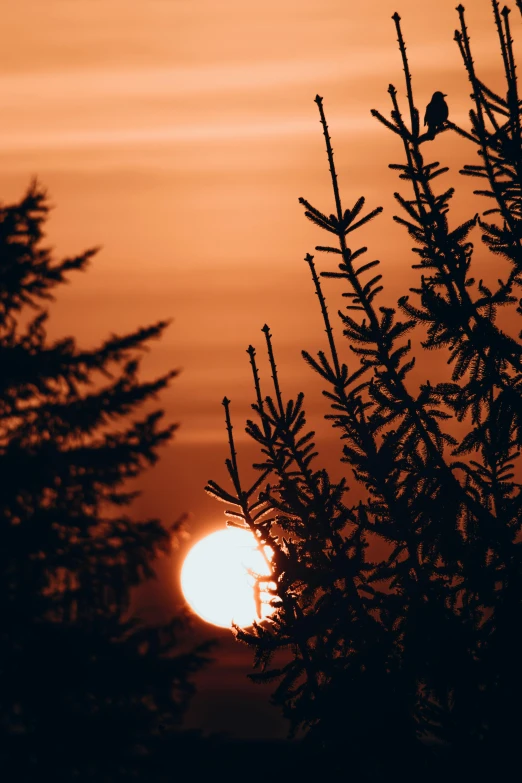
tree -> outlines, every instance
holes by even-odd
[[[364,261],[367,248],[351,249],[347,237],[380,214],[381,207],[364,212],[364,197],[350,209],[343,208],[322,97],[317,96],[336,208],[330,216],[301,198],[306,217],[336,241],[316,248],[339,265],[318,273],[313,255],[306,256],[325,326],[328,344],[316,357],[303,350],[305,362],[323,379],[331,409],[326,416],[342,440],[342,456],[363,498],[352,506],[345,499],[349,479],[334,482],[318,465],[313,432],[307,431],[302,394],[289,402],[283,399],[269,327],[263,327],[272,374],[273,394],[263,394],[253,346],[248,349],[254,379],[256,420],[247,421],[247,433],[261,447],[260,475],[252,487],[241,483],[235,454],[228,400],[224,401],[231,454],[227,464],[234,490],[209,482],[207,491],[233,507],[228,523],[249,527],[273,552],[273,618],[247,629],[236,628],[237,638],[255,649],[255,681],[278,680],[273,700],[299,729],[332,760],[333,770],[354,772],[354,779],[370,780],[400,770],[402,776],[429,777],[436,751],[425,739],[437,737],[446,749],[447,769],[461,775],[491,775],[516,763],[522,693],[521,649],[518,631],[522,617],[522,593],[520,448],[522,443],[522,346],[512,330],[522,312],[518,289],[522,283],[522,153],[521,120],[509,9],[491,1],[506,80],[505,96],[495,93],[477,76],[463,6],[458,6],[459,28],[454,34],[471,84],[473,105],[469,131],[448,120],[435,134],[454,132],[465,138],[479,155],[479,164],[465,165],[461,174],[482,178],[483,188],[474,193],[491,207],[456,226],[450,226],[449,214],[454,189],[437,187],[449,168],[426,160],[434,134],[422,132],[399,14],[393,14],[405,76],[407,103],[406,120],[395,87],[390,84],[391,116],[371,112],[402,144],[404,161],[390,165],[411,188],[410,195],[394,194],[403,214],[394,218],[414,240],[420,282],[393,307],[384,304],[378,260]],[[415,384],[413,351],[409,334],[422,337],[422,350],[444,352],[452,377]],[[329,316],[321,278],[336,279],[349,305],[338,314],[350,353],[347,362]],[[470,236],[479,231],[482,250],[492,252],[498,283],[492,287],[472,277],[476,252]],[[286,648],[291,652],[283,666],[271,664],[275,652]],[[504,327],[495,318],[502,309]]]
[[[44,225],[49,209],[45,192],[34,182],[20,203],[0,207],[0,497],[1,521],[0,552],[0,679],[2,683],[0,763],[3,770],[13,769],[13,780],[164,780],[161,762],[176,749],[175,734],[193,688],[189,677],[206,662],[206,646],[182,654],[177,646],[183,618],[175,618],[167,627],[145,627],[130,615],[130,590],[154,576],[153,559],[169,551],[175,530],[168,531],[155,518],[135,523],[124,511],[137,493],[126,490],[126,483],[158,458],[158,449],[170,439],[176,426],[163,423],[160,409],[137,417],[137,408],[155,398],[177,373],[171,372],[147,383],[139,380],[139,355],[150,341],[160,337],[167,324],[163,321],[125,335],[113,335],[96,348],[82,351],[71,337],[50,343],[46,336],[47,311],[42,307],[72,271],[85,270],[96,249],[58,262],[42,243]]]

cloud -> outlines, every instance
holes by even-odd
[[[75,102],[94,99],[117,97],[180,97],[188,95],[279,88],[308,83],[323,84],[327,81],[340,81],[347,82],[375,75],[387,74],[391,69],[400,70],[400,60],[393,46],[352,48],[332,59],[319,59],[215,63],[195,66],[124,68],[76,68],[60,71],[35,71],[0,75],[0,91],[3,109],[19,106],[60,103],[71,100]],[[434,62],[438,62],[438,71],[455,68],[452,58],[440,60],[440,46],[435,43],[421,46],[409,45],[408,52],[417,69],[432,71]],[[491,58],[491,52],[476,45],[474,54],[479,54],[482,62]]]
[[[263,121],[240,122],[199,123],[179,125],[175,124],[141,128],[130,128],[126,125],[110,129],[83,129],[67,131],[60,130],[16,132],[0,132],[0,149],[2,154],[40,150],[57,150],[62,151],[82,149],[130,148],[151,145],[191,144],[252,138],[271,138],[308,135],[317,135],[317,117],[310,118],[278,119]],[[352,113],[349,117],[330,115],[328,119],[330,129],[336,133],[364,134],[381,131],[381,125],[368,113],[360,114]],[[454,122],[466,124],[467,114],[451,114]]]

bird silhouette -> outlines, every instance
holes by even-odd
[[[437,90],[433,95],[431,101],[427,106],[424,121],[424,125],[428,126],[428,133],[431,138],[434,138],[436,132],[442,129],[443,125],[447,121],[449,112],[447,104],[444,99],[447,95]]]

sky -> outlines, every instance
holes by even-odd
[[[182,371],[161,401],[169,419],[181,423],[173,444],[164,450],[159,464],[141,480],[143,493],[134,510],[136,514],[160,516],[166,523],[189,511],[188,538],[158,570],[159,579],[136,599],[143,616],[166,618],[180,602],[179,563],[191,542],[224,525],[223,508],[203,493],[208,478],[225,481],[226,437],[221,399],[230,397],[242,464],[247,471],[254,453],[242,430],[253,398],[246,349],[250,343],[259,348],[261,369],[268,382],[261,327],[270,324],[285,394],[305,390],[310,423],[317,427],[325,465],[338,463],[339,446],[321,423],[325,411],[319,385],[301,360],[300,349],[317,350],[324,346],[324,331],[303,257],[325,238],[302,215],[301,195],[329,214],[334,206],[314,95],[322,95],[336,156],[343,203],[349,207],[363,194],[369,207],[384,206],[384,214],[358,237],[382,263],[386,295],[392,304],[412,282],[410,242],[391,217],[396,212],[392,195],[401,185],[387,163],[402,161],[397,139],[369,114],[372,108],[389,113],[388,83],[395,84],[404,105],[404,86],[392,13],[400,12],[414,79],[415,101],[422,110],[436,89],[447,93],[451,119],[466,126],[470,90],[453,35],[457,20],[454,0],[266,0],[262,3],[226,0],[18,0],[2,8],[3,44],[0,50],[0,202],[18,200],[34,175],[46,186],[53,206],[46,239],[62,257],[95,245],[103,248],[86,274],[74,277],[51,308],[50,337],[73,334],[82,345],[92,346],[112,332],[124,332],[166,317],[173,325],[144,359],[143,375],[152,377],[174,367]],[[198,694],[189,717],[192,725],[242,736],[283,736],[287,727],[268,703],[268,691],[245,681],[252,655],[223,632],[196,621],[193,638],[218,637],[221,642],[214,665],[200,676]],[[500,65],[489,0],[471,0],[465,4],[474,53],[482,78],[497,85]],[[475,155],[462,140],[447,132],[432,142],[434,158],[452,167],[451,184],[457,185],[455,220],[468,214],[472,186],[455,172]]]

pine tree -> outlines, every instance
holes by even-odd
[[[234,507],[228,523],[249,527],[272,551],[274,616],[250,629],[236,629],[237,638],[255,649],[255,681],[279,681],[273,700],[310,742],[323,749],[335,772],[350,771],[358,781],[398,775],[425,780],[434,769],[436,750],[424,740],[437,737],[446,749],[447,775],[493,776],[517,762],[517,738],[522,727],[518,705],[522,698],[521,649],[522,591],[520,450],[522,443],[522,345],[496,317],[501,309],[511,326],[522,313],[519,290],[522,280],[522,154],[521,117],[509,10],[491,1],[506,80],[505,94],[496,94],[477,75],[462,5],[455,37],[471,84],[473,106],[469,131],[448,120],[434,133],[422,133],[399,14],[393,16],[405,75],[407,110],[402,112],[396,88],[390,84],[391,116],[371,112],[401,143],[404,160],[390,166],[411,189],[409,194],[394,193],[403,214],[394,217],[414,241],[419,283],[392,308],[383,302],[383,284],[377,260],[365,261],[366,247],[353,249],[353,231],[378,217],[380,207],[364,212],[365,198],[358,198],[351,209],[343,208],[322,97],[316,96],[325,142],[336,211],[328,215],[301,197],[306,216],[335,241],[315,248],[339,264],[319,273],[313,255],[306,256],[325,325],[327,345],[316,357],[303,350],[305,362],[323,379],[331,410],[326,416],[339,434],[350,477],[335,483],[317,463],[313,432],[307,431],[302,393],[294,400],[283,399],[269,327],[263,327],[272,374],[273,394],[263,393],[253,346],[248,349],[254,379],[256,420],[247,421],[247,433],[261,447],[260,476],[252,487],[241,484],[235,453],[228,400],[224,400],[232,457],[227,461],[233,492],[209,482],[207,491]],[[479,153],[479,164],[465,165],[461,174],[482,178],[484,188],[474,192],[491,207],[458,225],[449,226],[453,187],[438,186],[449,169],[423,157],[432,152],[434,135],[457,132]],[[422,338],[422,350],[445,354],[452,378],[415,383],[411,333]],[[320,278],[333,279],[342,285],[348,306],[338,313],[345,344],[337,340]],[[475,253],[491,251],[497,283],[494,288],[473,277]],[[345,498],[350,482],[359,486],[363,499],[351,506]],[[271,665],[275,652],[287,648],[291,653],[285,665]],[[471,233],[480,233],[481,251],[475,251]]]
[[[20,203],[0,207],[0,613],[2,619],[0,629],[0,763],[5,780],[169,781],[173,753],[182,746],[174,740],[193,687],[189,678],[206,662],[206,646],[181,654],[177,643],[183,623],[180,616],[164,627],[145,627],[130,615],[131,590],[154,576],[153,559],[170,550],[172,534],[155,519],[136,522],[124,511],[135,496],[125,485],[158,459],[158,449],[170,439],[176,427],[164,424],[160,409],[140,416],[136,410],[159,394],[177,373],[171,372],[147,383],[139,379],[139,357],[150,341],[160,337],[167,324],[163,321],[124,335],[113,335],[95,349],[81,350],[72,337],[50,342],[46,336],[47,311],[43,307],[70,272],[85,270],[96,249],[58,262],[43,242],[43,229],[49,210],[46,193],[34,182]]]

